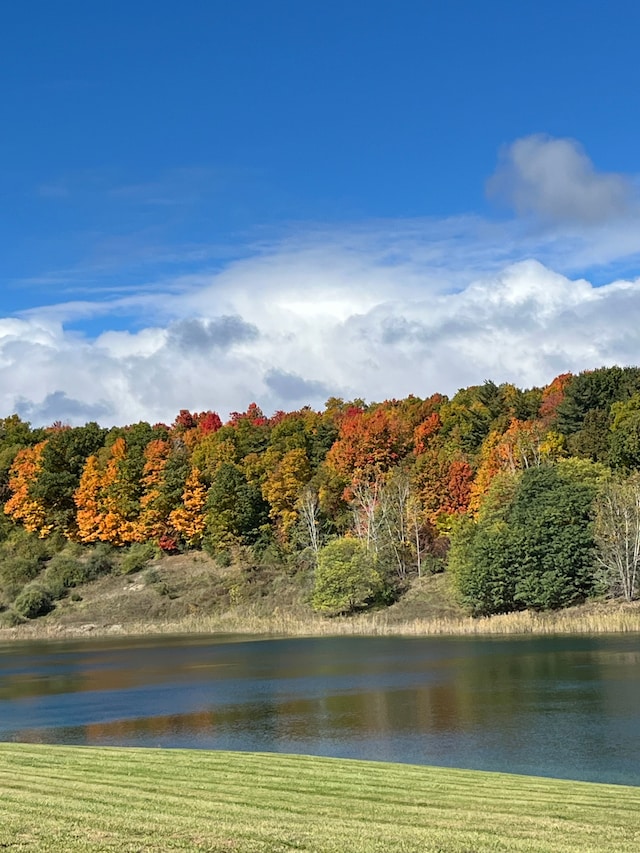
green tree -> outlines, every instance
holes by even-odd
[[[568,439],[567,448],[574,455],[606,463],[610,462],[610,442],[609,429],[616,414],[614,404],[624,404],[640,392],[640,368],[615,366],[580,373],[569,378],[564,386],[561,398],[555,410],[556,429]],[[624,438],[620,433],[618,445],[611,448],[615,457],[617,451],[625,457]],[[613,465],[628,464],[618,458]],[[626,425],[619,424],[621,433],[626,432]],[[624,415],[624,405],[617,414]],[[627,415],[635,408],[632,404]]]
[[[42,453],[40,470],[37,477],[29,489],[29,495],[42,507],[48,522],[54,528],[67,533],[75,531],[75,517],[76,507],[74,499],[87,458],[95,453],[102,447],[107,431],[93,421],[82,427],[72,428],[57,428],[50,432]]]
[[[204,545],[213,550],[235,544],[253,544],[259,538],[262,526],[268,523],[268,504],[264,501],[260,489],[247,481],[240,466],[225,461],[219,467],[210,486],[207,499],[207,521]]]
[[[605,434],[605,441],[608,436],[609,446],[609,460],[612,467],[630,470],[640,469],[640,394],[636,394],[629,399],[623,402],[614,403],[611,407],[611,424],[609,434]]]
[[[374,561],[362,543],[358,539],[338,538],[319,550],[312,604],[315,610],[329,614],[350,613],[365,606],[382,592],[383,583]]]
[[[464,516],[459,518],[452,527],[448,567],[453,577],[461,601],[476,615],[483,615],[508,612],[519,608],[515,598],[517,579],[518,560],[508,522],[508,514],[523,475],[521,471],[510,472],[502,471],[495,476],[483,500],[476,520]]]
[[[490,488],[477,520],[460,524],[453,532],[450,564],[460,596],[475,614],[497,613],[526,608],[541,610],[567,606],[588,596],[595,588],[595,566],[592,509],[594,498],[606,477],[606,470],[603,466],[583,460],[571,459],[514,474],[497,476]]]

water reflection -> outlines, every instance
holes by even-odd
[[[154,640],[12,645],[0,649],[0,739],[83,744],[110,744],[270,750],[415,762],[640,784],[640,651],[636,637],[599,638],[457,639],[422,638],[330,638],[301,640],[213,641],[209,638],[158,638]]]

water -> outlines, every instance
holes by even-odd
[[[12,644],[0,647],[0,740],[77,744],[126,745],[276,751],[418,763],[640,785],[640,637],[628,635],[611,637],[503,638],[338,638],[259,640],[208,637],[87,640],[81,642]]]

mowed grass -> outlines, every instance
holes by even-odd
[[[482,853],[486,851],[557,851],[635,853],[640,849],[640,788],[561,781],[500,774],[367,762],[267,754],[0,744],[0,849],[39,851],[261,851],[296,851],[367,853],[401,851],[452,853]]]

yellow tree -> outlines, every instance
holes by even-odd
[[[96,456],[89,457],[82,474],[79,486],[74,495],[77,512],[78,538],[83,542],[104,541],[119,546],[137,541],[139,533],[137,521],[127,510],[127,486],[121,475],[121,467],[126,458],[126,444],[124,438],[120,437],[112,445],[107,463],[103,468]]]
[[[188,475],[182,497],[182,505],[171,512],[169,516],[169,523],[178,534],[192,547],[199,547],[206,527],[206,511],[207,488],[202,480],[200,470],[195,466]]]
[[[102,497],[104,512],[101,530],[101,539],[117,546],[128,544],[136,541],[137,537],[136,525],[133,519],[129,518],[127,510],[128,485],[121,476],[121,470],[126,459],[126,443],[124,437],[118,437],[112,445],[110,457],[105,470],[102,485]]]
[[[29,487],[37,478],[42,468],[42,457],[47,441],[45,440],[33,446],[20,450],[17,454],[9,472],[9,488],[11,495],[4,508],[4,512],[15,520],[21,522],[27,531],[37,533],[42,539],[51,532],[53,525],[47,522],[45,510],[41,503],[30,496]]]
[[[262,495],[270,506],[269,516],[275,521],[281,539],[286,540],[291,529],[295,524],[298,518],[298,511],[297,506],[302,490],[311,478],[311,468],[305,449],[298,448],[285,453],[275,468],[268,472],[262,486]]]
[[[144,451],[145,462],[142,477],[143,493],[140,500],[141,511],[136,523],[136,534],[138,541],[144,542],[150,539],[157,539],[165,533],[167,524],[167,514],[164,497],[161,487],[162,483],[162,476],[167,464],[171,450],[171,444],[165,439],[153,439],[146,447]]]
[[[103,513],[101,506],[102,475],[97,456],[92,454],[87,460],[81,476],[79,485],[74,495],[74,500],[76,507],[77,538],[82,542],[88,543],[97,541],[101,539]]]

